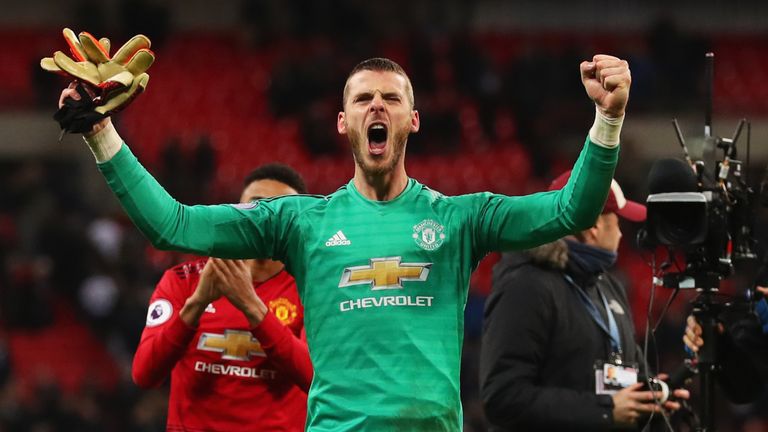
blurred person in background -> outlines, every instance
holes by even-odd
[[[615,263],[621,236],[619,217],[638,223],[646,218],[645,206],[626,199],[615,179],[607,200],[594,226],[571,236],[522,252],[506,253],[494,268],[493,291],[486,301],[484,331],[481,352],[481,391],[487,417],[496,431],[578,431],[639,430],[643,418],[662,409],[655,402],[654,392],[643,390],[645,370],[641,351],[634,341],[635,331],[625,290],[621,283],[607,271]],[[620,371],[629,378],[617,386],[608,383],[610,371]],[[549,190],[558,190],[566,185],[570,171],[553,180]],[[667,401],[663,407],[672,410],[680,409],[680,403]],[[687,390],[674,390],[675,397],[687,399],[689,395]]]
[[[286,271],[282,262],[269,260],[223,260],[211,258],[186,262],[166,271],[151,298],[145,328],[135,355],[132,374],[136,384],[144,388],[155,387],[172,377],[167,423],[167,430],[233,431],[238,430],[281,431],[299,431],[305,428],[307,392],[312,379],[312,368],[305,340],[302,305],[299,300],[294,279]],[[299,174],[285,165],[269,164],[255,169],[245,179],[240,208],[255,206],[250,202],[276,196],[306,193],[305,185]]]
[[[518,197],[481,193],[448,198],[408,177],[405,168],[405,148],[409,135],[419,131],[420,123],[409,78],[398,64],[380,57],[361,62],[348,75],[342,98],[343,110],[337,115],[337,131],[349,139],[355,162],[354,179],[327,197],[287,197],[261,202],[249,209],[232,206],[183,206],[173,199],[136,160],[108,118],[97,122],[84,134],[102,173],[129,215],[155,247],[229,258],[274,258],[283,261],[295,277],[307,314],[306,326],[315,372],[308,400],[307,428],[317,430],[459,430],[463,419],[459,389],[460,356],[463,342],[463,311],[472,271],[488,252],[532,247],[593,225],[607,194],[618,157],[619,136],[632,81],[627,62],[613,56],[597,55],[580,65],[582,84],[595,106],[595,121],[573,170],[575,174],[563,190]],[[61,93],[60,106],[76,106],[80,95],[73,85]],[[93,105],[93,100],[84,100],[82,106]]]
[[[720,386],[729,400],[735,403],[750,403],[766,393],[768,386],[768,303],[765,297],[768,293],[768,287],[757,285],[755,289],[757,299],[755,306],[754,313],[736,310],[729,311],[726,309],[717,316],[715,359],[721,365],[715,371]],[[697,359],[699,352],[707,342],[703,336],[702,327],[694,316],[690,315],[687,320],[683,341],[688,351]],[[762,274],[758,279],[760,285],[765,285],[765,267],[763,267]]]

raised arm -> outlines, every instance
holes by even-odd
[[[189,206],[179,203],[154,179],[138,161],[124,142],[108,118],[95,123],[90,132],[84,134],[85,140],[91,150],[106,181],[135,225],[157,249],[183,251],[205,256],[215,256],[225,258],[271,258],[284,259],[287,235],[291,228],[291,219],[286,218],[281,224],[279,211],[267,205],[235,205]],[[82,96],[71,86],[62,92],[59,102],[60,107],[67,98],[78,99]]]
[[[591,62],[583,62],[580,66],[582,81],[588,96],[594,101],[596,108],[595,121],[566,186],[562,190],[519,197],[510,197],[488,194],[478,196],[481,201],[478,206],[476,240],[477,249],[481,257],[486,251],[530,248],[592,226],[605,203],[618,157],[619,137],[629,93],[631,78],[627,62],[611,56],[595,55]]]

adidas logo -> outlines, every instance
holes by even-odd
[[[325,245],[329,247],[334,246],[346,246],[351,244],[351,241],[347,239],[341,230],[340,230],[331,237],[331,238],[326,241]]]
[[[209,303],[206,307],[204,311],[204,312],[209,313],[216,313],[216,310],[212,303]]]

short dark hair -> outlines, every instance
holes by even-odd
[[[268,163],[258,167],[249,173],[244,179],[243,186],[246,187],[255,181],[262,180],[272,180],[280,182],[292,188],[300,194],[307,194],[307,189],[304,180],[298,172],[292,168],[286,165],[278,163]]]
[[[361,62],[356,65],[349,74],[345,83],[342,102],[343,106],[347,99],[348,93],[348,83],[350,78],[357,73],[363,71],[392,72],[396,73],[402,76],[406,79],[407,85],[406,90],[409,101],[412,107],[413,107],[415,103],[412,86],[409,77],[401,66],[397,63],[389,59],[377,57],[368,59]]]

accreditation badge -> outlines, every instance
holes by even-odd
[[[633,365],[619,364],[616,362],[607,362],[597,361],[595,367],[595,388],[596,394],[607,394],[611,395],[633,384],[637,383],[639,369]]]

